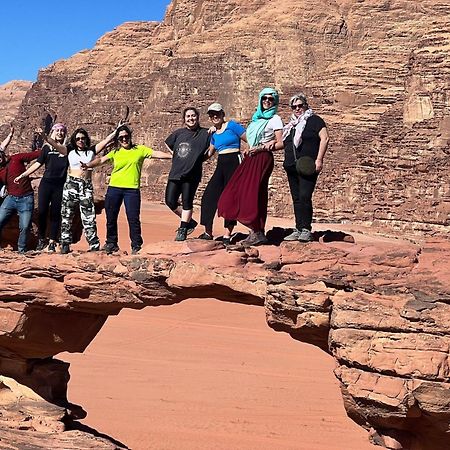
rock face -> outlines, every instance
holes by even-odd
[[[280,243],[285,233],[280,229],[273,229],[268,236],[273,245],[246,249],[238,244],[226,248],[219,242],[190,239],[182,243],[164,242],[144,247],[139,256],[92,254],[54,255],[50,261],[47,255],[17,257],[11,252],[3,252],[0,299],[0,443],[19,449],[24,427],[33,439],[37,436],[52,440],[52,445],[37,448],[112,448],[123,445],[80,431],[64,431],[75,427],[75,419],[83,416],[83,410],[67,402],[68,365],[51,358],[62,351],[82,352],[100,329],[108,315],[117,314],[122,307],[139,308],[175,303],[190,297],[208,297],[257,305],[265,308],[268,323],[274,330],[288,332],[293,338],[316,345],[332,355],[338,364],[335,373],[340,382],[345,406],[350,417],[369,431],[372,441],[389,449],[432,450],[448,448],[450,444],[449,332],[450,328],[450,243],[438,239],[419,242],[373,236],[367,233],[322,232],[315,235],[316,243]],[[84,447],[76,447],[76,439],[82,439]],[[100,439],[101,446],[96,447],[91,439]]]
[[[1,123],[8,123],[14,119],[26,94],[31,87],[32,83],[28,81],[12,81],[0,86],[0,111]],[[3,134],[0,138],[3,139]]]
[[[186,105],[197,105],[203,112],[211,101],[223,102],[229,116],[247,123],[255,107],[258,91],[267,84],[277,87],[282,95],[281,114],[286,121],[289,117],[288,100],[293,93],[304,91],[309,95],[311,105],[328,123],[331,136],[330,150],[315,196],[317,218],[328,220],[355,220],[429,232],[445,232],[450,222],[450,192],[448,183],[450,127],[450,38],[447,30],[450,6],[447,0],[425,0],[418,3],[404,0],[336,0],[223,1],[219,5],[211,0],[179,0],[170,4],[163,23],[126,23],[101,38],[92,50],[81,52],[66,60],[57,62],[42,71],[21,106],[17,122],[20,145],[28,144],[31,131],[45,112],[55,113],[73,129],[80,124],[85,125],[97,140],[106,134],[117,121],[125,103],[131,107],[131,124],[135,131],[135,140],[161,148],[165,136],[180,124],[180,113]],[[276,168],[272,178],[270,207],[275,215],[293,214],[280,152],[276,157]],[[162,200],[169,163],[153,162],[145,167],[144,190],[148,198]],[[96,182],[100,189],[105,185],[107,173],[99,171]],[[211,174],[213,164],[209,162],[206,173]]]

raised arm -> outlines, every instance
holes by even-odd
[[[4,139],[0,145],[0,149],[1,149],[4,151],[6,151],[6,149],[10,143],[12,138],[14,134],[14,128],[12,124],[10,124],[10,132],[6,138]]]
[[[316,161],[316,172],[318,173],[322,170],[324,157],[327,150],[329,139],[329,135],[326,127],[323,127],[319,132],[319,140],[320,138],[319,150],[318,155]]]
[[[119,121],[119,122],[115,130],[110,133],[107,137],[95,145],[95,153],[97,154],[101,152],[103,150],[112,142],[119,127],[126,124],[125,122]]]
[[[67,155],[67,146],[66,146],[55,141],[55,140],[50,137],[46,135],[42,128],[37,128],[36,131],[43,139],[46,142],[54,148],[60,153],[64,155]]]
[[[37,161],[35,162],[27,168],[28,169],[13,180],[15,181],[13,182],[18,183],[20,179],[24,178],[30,175],[40,168],[43,165],[39,162]]]

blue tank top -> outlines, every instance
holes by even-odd
[[[212,135],[211,139],[211,143],[219,154],[223,150],[233,148],[240,149],[240,136],[246,131],[244,127],[240,124],[234,121],[229,121],[225,130],[221,133],[216,132]]]

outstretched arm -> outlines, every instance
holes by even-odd
[[[54,148],[60,153],[64,155],[67,155],[67,147],[57,142],[53,139],[45,134],[45,133],[42,128],[37,128],[36,131],[43,139],[46,142]]]
[[[172,159],[172,155],[171,153],[154,150],[153,151],[152,156],[153,158],[162,159]]]
[[[20,179],[24,178],[30,175],[40,168],[43,165],[37,161],[30,165],[27,170],[15,178],[13,182],[18,183]]]
[[[99,158],[97,158],[93,160],[88,163],[81,163],[81,166],[84,170],[93,168],[104,164],[110,160],[107,155],[104,156]]]
[[[6,151],[6,149],[10,143],[12,138],[14,134],[14,128],[12,124],[10,124],[10,132],[6,138],[4,139],[0,145],[0,149],[1,149],[4,151]]]

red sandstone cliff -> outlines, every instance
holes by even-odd
[[[445,231],[450,222],[450,188],[448,183],[450,126],[450,68],[448,22],[450,7],[447,0],[425,0],[419,3],[402,0],[335,0],[224,1],[219,4],[210,0],[178,0],[171,3],[162,23],[126,23],[101,38],[92,50],[81,52],[66,60],[58,61],[42,71],[20,108],[17,123],[21,143],[28,142],[31,128],[38,123],[44,111],[53,111],[72,128],[83,123],[98,140],[116,122],[124,103],[132,106],[131,122],[138,141],[159,147],[168,131],[180,125],[179,112],[188,104],[198,105],[203,112],[210,102],[218,100],[223,103],[229,116],[247,122],[254,108],[257,92],[265,85],[275,85],[282,94],[281,115],[288,119],[287,100],[294,93],[302,89],[309,95],[312,107],[328,121],[332,140],[324,171],[316,192],[317,218],[331,220],[359,220],[424,231]],[[270,205],[274,214],[291,214],[291,204],[279,154],[273,180]],[[162,200],[168,163],[152,162],[145,170],[144,183],[147,197]],[[105,174],[99,174],[97,181],[104,181]]]

